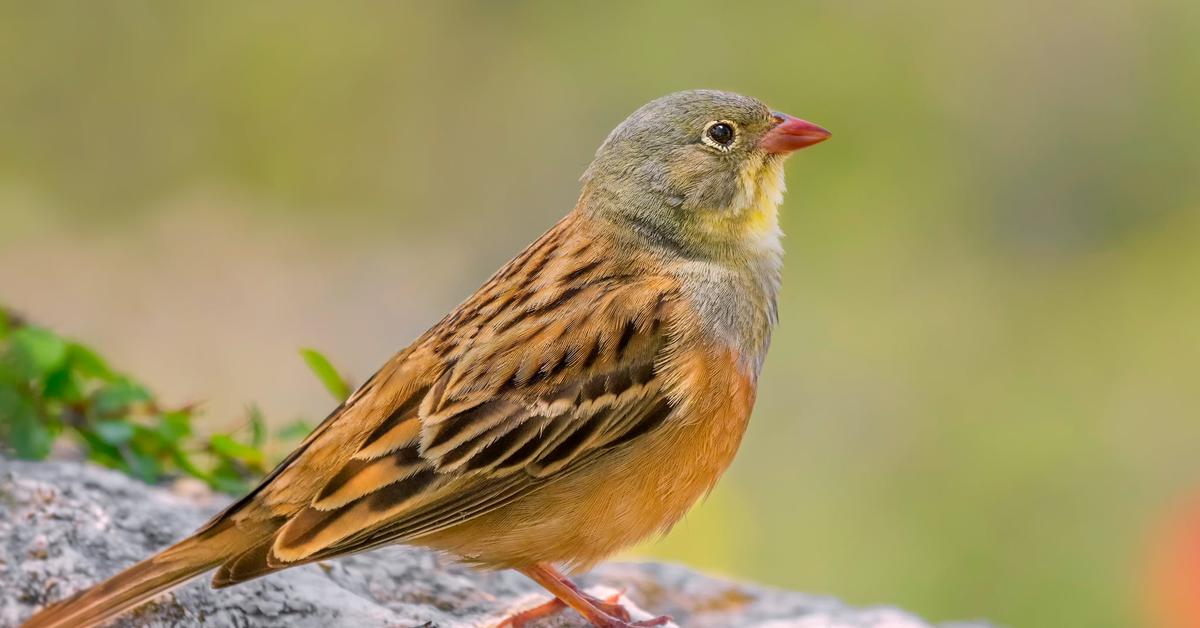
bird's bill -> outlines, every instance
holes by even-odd
[[[778,124],[765,134],[759,142],[759,146],[768,153],[785,154],[819,143],[831,137],[831,132],[811,122],[778,112],[773,112]]]

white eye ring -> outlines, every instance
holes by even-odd
[[[712,121],[706,124],[702,132],[701,137],[702,142],[707,145],[722,152],[729,152],[737,142],[738,138],[737,126],[733,121],[721,119]],[[729,139],[723,142],[713,135],[721,136],[724,132],[720,129],[714,129],[719,126],[723,126],[729,134]]]

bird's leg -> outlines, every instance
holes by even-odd
[[[548,590],[555,598],[546,603],[534,608],[514,614],[503,621],[497,628],[522,628],[526,623],[559,612],[566,606],[575,610],[593,625],[602,628],[622,628],[665,625],[671,619],[665,616],[643,621],[631,623],[629,611],[619,604],[620,593],[606,599],[600,599],[588,594],[580,589],[564,575],[547,562],[520,569],[520,571]]]

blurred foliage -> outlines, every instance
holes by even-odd
[[[349,385],[324,355],[310,348],[303,348],[300,352],[305,362],[333,397],[340,402],[348,397],[351,391]]]
[[[642,103],[673,90],[708,86],[740,91],[833,130],[833,140],[791,157],[783,216],[787,253],[779,326],[760,383],[754,416],[736,461],[713,494],[661,541],[637,552],[862,604],[895,603],[937,620],[979,616],[1022,628],[1126,628],[1139,625],[1144,555],[1171,503],[1200,489],[1200,74],[1200,2],[1189,0],[846,1],[448,2],[0,2],[0,296],[154,378],[154,391],[166,399],[205,398],[231,416],[248,398],[261,402],[269,420],[316,412],[327,396],[290,352],[306,342],[332,348],[349,364],[370,369],[420,333],[573,205],[579,175],[612,125]]]
[[[181,475],[196,477],[220,492],[241,493],[271,466],[265,453],[268,437],[267,423],[256,405],[249,409],[246,425],[232,432],[218,432],[202,438],[193,429],[200,414],[195,405],[164,409],[145,385],[112,369],[105,360],[85,345],[64,338],[47,329],[29,324],[0,306],[0,451],[8,450],[19,458],[39,460],[49,456],[56,440],[69,437],[91,461],[125,472],[149,483]],[[303,357],[338,401],[348,396],[349,386],[323,355],[311,349],[304,349]],[[311,430],[310,424],[300,419],[276,431],[276,441],[297,441]]]

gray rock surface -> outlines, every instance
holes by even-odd
[[[204,577],[163,596],[115,623],[119,626],[306,627],[468,627],[492,625],[507,613],[546,601],[546,594],[518,573],[480,573],[422,549],[395,547],[329,562],[299,567],[221,591],[210,590]],[[74,462],[30,463],[0,459],[0,626],[15,626],[37,608],[105,578],[187,534],[218,509],[222,498],[198,491],[186,498],[176,491],[148,486],[113,471]],[[827,628],[927,628],[931,625],[909,614],[887,607],[855,609],[829,598],[716,579],[674,564],[607,564],[581,580],[597,594],[618,587],[625,589],[630,604],[672,615],[679,625],[690,627]],[[542,622],[538,628],[587,626],[578,615],[566,611]],[[956,628],[981,627],[985,624],[953,624]]]

